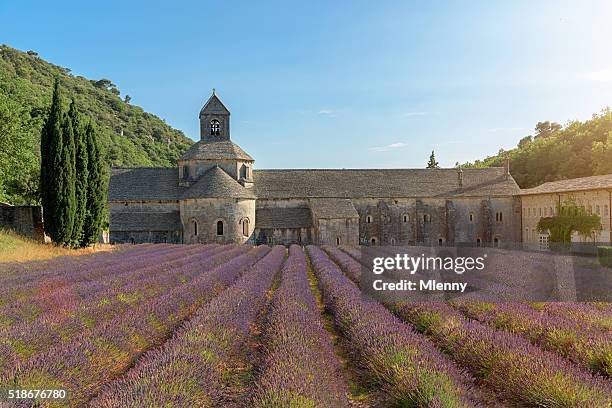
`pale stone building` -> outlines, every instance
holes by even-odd
[[[178,161],[178,168],[113,168],[109,189],[110,233],[111,242],[240,243],[309,243],[339,245],[480,245],[500,246],[521,241],[521,215],[520,190],[507,168],[453,169],[362,169],[358,170],[320,169],[254,170],[254,159],[230,139],[230,112],[214,93],[200,111],[200,139]]]
[[[537,224],[541,218],[557,215],[558,207],[568,200],[574,201],[577,205],[583,207],[587,213],[595,214],[601,216],[602,230],[591,237],[586,238],[574,233],[572,237],[572,242],[594,242],[609,243],[611,239],[612,221],[611,215],[612,203],[612,174],[557,181],[545,183],[534,188],[521,190],[522,208],[522,239],[528,248],[539,249],[546,249],[548,245],[548,234],[537,232]]]

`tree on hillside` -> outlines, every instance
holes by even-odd
[[[435,169],[439,168],[439,164],[436,160],[434,151],[432,150],[429,160],[427,164],[427,168],[430,169]]]
[[[92,80],[92,83],[98,88],[104,89],[107,90],[116,95],[117,95],[121,94],[117,87],[111,80],[103,78],[103,79],[98,80],[96,81]]]
[[[535,127],[535,131],[536,133],[535,138],[543,138],[548,137],[558,131],[562,129],[561,125],[555,122],[544,121],[546,122],[538,122]]]
[[[542,233],[548,233],[550,242],[562,244],[570,244],[572,236],[575,232],[586,238],[592,237],[594,232],[601,231],[602,228],[600,215],[591,214],[571,200],[568,200],[561,205],[557,205],[557,212],[555,216],[541,218],[537,225],[537,230]]]
[[[533,136],[529,135],[524,137],[518,142],[518,147],[521,148],[526,146],[532,142],[533,142]]]
[[[76,206],[75,197],[75,154],[74,133],[71,120],[66,112],[62,117],[61,137],[57,143],[52,143],[52,153],[54,161],[51,168],[53,172],[49,175],[53,180],[53,184],[54,188],[52,193],[55,197],[55,212],[53,215],[53,220],[55,235],[52,239],[56,242],[63,245],[70,245],[72,238]]]
[[[57,212],[57,200],[56,191],[58,190],[56,168],[59,164],[61,160],[61,154],[63,149],[62,136],[62,124],[63,116],[61,91],[59,85],[59,79],[55,78],[53,96],[50,112],[41,132],[41,152],[40,183],[41,199],[43,210],[44,224],[45,232],[55,241],[57,237],[55,219]]]
[[[83,238],[81,246],[86,246],[96,242],[101,229],[105,214],[105,207],[107,192],[107,188],[104,164],[100,145],[98,141],[96,128],[90,121],[86,128],[85,133],[88,157],[87,163],[88,169],[87,196],[87,208],[83,230]]]
[[[75,102],[73,99],[68,115],[71,122],[74,135],[75,147],[75,215],[71,241],[73,246],[80,246],[83,242],[83,226],[85,221],[85,217],[87,204],[87,194],[89,177],[88,176],[88,162],[87,143],[85,131],[81,123],[80,115],[77,111]]]

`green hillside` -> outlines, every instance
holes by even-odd
[[[583,122],[575,121],[563,126],[553,122],[539,122],[536,126],[534,135],[527,136],[520,140],[517,147],[508,151],[499,150],[498,154],[475,162],[464,164],[468,167],[479,167],[502,166],[506,157],[510,156],[511,166],[511,173],[521,188],[533,187],[545,182],[573,178],[612,173],[612,111],[608,108],[597,114],[593,115],[592,119]]]
[[[172,166],[182,152],[193,142],[180,131],[172,128],[161,119],[129,103],[129,97],[121,96],[120,92],[112,82],[106,79],[92,80],[71,74],[69,69],[57,66],[45,61],[33,51],[24,52],[0,44],[0,201],[16,204],[34,203],[38,201],[38,178],[40,131],[50,105],[54,77],[59,76],[64,95],[73,97],[76,101],[80,111],[94,120],[99,130],[101,143],[105,149],[105,156],[108,164],[118,166]]]

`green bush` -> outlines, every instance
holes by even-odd
[[[607,267],[612,268],[612,246],[601,246],[599,247],[598,248],[598,256],[600,264]]]

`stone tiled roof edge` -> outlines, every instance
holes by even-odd
[[[548,182],[535,187],[521,190],[519,194],[524,195],[551,194],[583,191],[602,190],[607,190],[612,191],[612,174],[606,175],[591,176],[580,178],[561,180]]]

